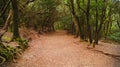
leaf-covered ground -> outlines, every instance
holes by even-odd
[[[84,42],[80,42],[79,38],[73,38],[75,37],[71,35],[67,35],[65,31],[57,31],[57,32],[49,34],[40,35],[40,37],[34,34],[30,35],[32,36],[32,41],[30,42],[30,46],[17,61],[16,63],[13,63],[5,67],[120,67],[120,60],[117,58],[107,55],[104,54],[102,52],[106,53],[114,55],[120,55],[120,46],[118,45],[113,45],[110,43],[106,43],[100,42],[100,45],[98,46],[94,49],[88,49],[87,46],[88,43]],[[101,52],[99,51],[103,51]]]

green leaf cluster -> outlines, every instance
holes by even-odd
[[[12,61],[16,55],[17,53],[17,49],[14,48],[10,46],[4,46],[4,44],[0,42],[0,64],[2,64],[6,61]]]

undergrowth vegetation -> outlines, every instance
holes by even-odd
[[[6,46],[2,43],[0,41],[0,64],[2,64],[6,61],[12,61],[16,55],[17,53],[17,49],[10,46]]]
[[[24,39],[19,38],[18,37],[15,41],[20,45],[16,47],[20,49],[23,51],[26,51],[24,50],[28,48],[28,41]]]
[[[108,36],[108,40],[109,39],[116,42],[120,43],[120,32],[116,32]]]
[[[16,58],[18,55],[19,54],[22,52],[26,51],[24,50],[28,48],[28,41],[24,39],[18,38],[15,40],[13,41],[18,43],[17,44],[20,46],[13,47],[8,44],[2,44],[4,43],[0,42],[0,64],[2,64],[8,61],[13,61],[15,58],[16,60]]]

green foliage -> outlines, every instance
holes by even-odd
[[[23,51],[28,48],[28,41],[24,39],[18,38],[14,41],[17,41],[19,45],[19,48],[23,50]]]
[[[55,22],[54,26],[56,30],[67,29],[71,29],[72,27],[72,17],[71,17],[67,16],[69,17],[65,17],[60,20],[61,21]]]
[[[120,32],[115,32],[117,33],[114,33],[108,36],[108,39],[115,41],[120,43]]]
[[[21,17],[25,17],[23,18],[21,18],[23,23],[22,24],[21,26],[25,26],[29,28],[29,27],[35,30],[40,32],[44,32],[46,30],[45,27],[48,27],[53,26],[54,22],[57,20],[58,16],[58,13],[57,15],[58,11],[56,9],[59,4],[59,0],[35,0],[34,2],[27,4],[24,10],[21,10],[24,12],[21,13]]]
[[[0,64],[3,64],[6,60],[4,57],[0,56]]]
[[[17,51],[18,50],[10,46],[3,46],[5,45],[0,42],[0,62],[1,64],[5,62],[6,61],[12,61],[13,60],[15,55],[16,55]]]
[[[19,52],[17,48],[13,48],[13,47],[7,45],[6,47],[3,43],[0,42],[0,64],[2,64],[7,61],[12,61],[17,54]],[[17,41],[19,45],[19,47],[23,52],[27,47],[28,49],[28,41],[24,39],[18,38],[16,38],[15,41]]]

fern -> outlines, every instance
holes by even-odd
[[[0,64],[3,64],[6,60],[4,57],[0,56]]]

